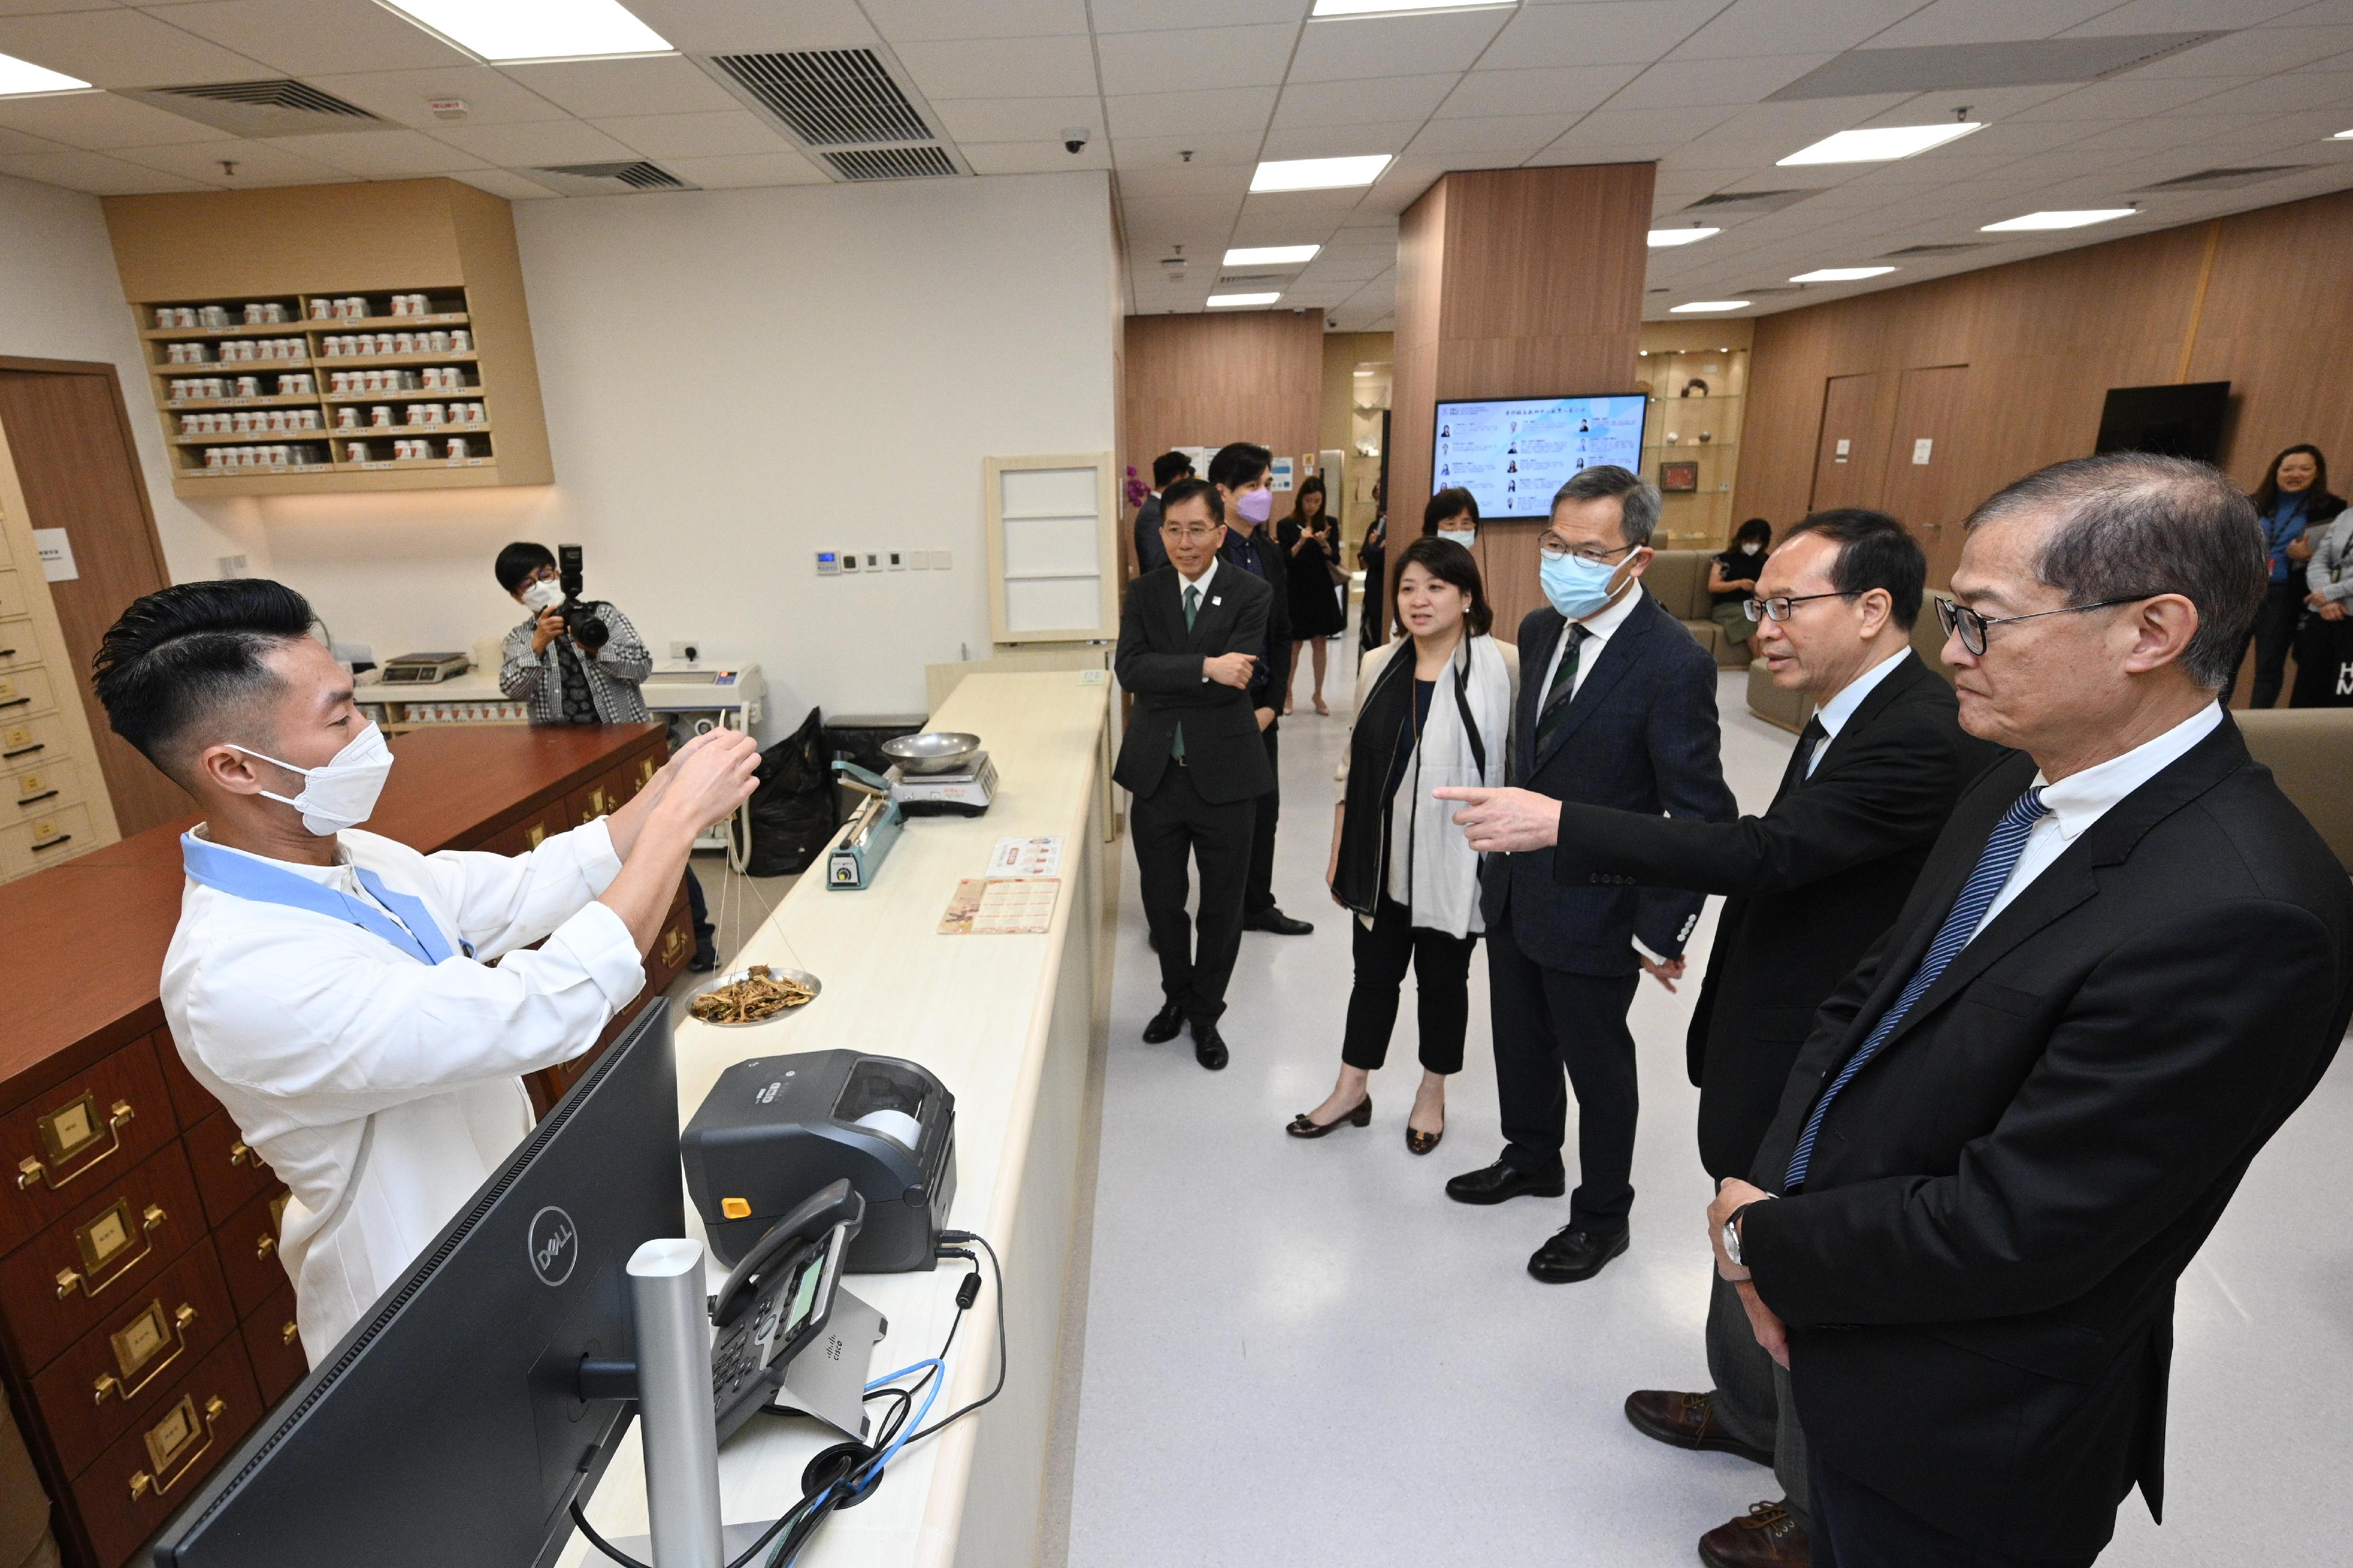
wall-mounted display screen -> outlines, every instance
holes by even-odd
[[[2232,383],[2218,381],[2193,384],[2115,388],[2106,393],[2094,454],[2130,451],[2187,458],[2211,463],[2217,457]]]
[[[1640,472],[1646,397],[1631,394],[1440,402],[1436,406],[1432,489],[1461,487],[1472,492],[1482,519],[1546,519],[1555,492],[1572,476],[1587,467],[1612,464]]]

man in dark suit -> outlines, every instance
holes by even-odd
[[[1200,1065],[1221,1070],[1229,1056],[1217,1026],[1239,945],[1256,801],[1271,789],[1273,778],[1249,691],[1274,602],[1265,583],[1219,561],[1225,508],[1215,486],[1191,478],[1175,482],[1164,497],[1161,531],[1171,565],[1137,577],[1128,584],[1114,664],[1115,676],[1135,701],[1113,778],[1134,795],[1129,824],[1138,862],[1140,891],[1161,967],[1165,1004],[1143,1032],[1146,1043],[1165,1043],[1189,1021]],[[1202,887],[1197,917],[1187,920],[1188,856],[1199,865]]]
[[[1547,853],[1492,856],[1482,865],[1482,908],[1488,941],[1493,1031],[1505,1151],[1495,1163],[1449,1181],[1448,1196],[1472,1205],[1564,1192],[1565,1068],[1578,1102],[1580,1176],[1567,1225],[1529,1259],[1529,1273],[1550,1283],[1586,1280],[1627,1247],[1638,1096],[1635,1047],[1625,1016],[1642,971],[1672,984],[1704,896],[1638,886],[1630,876],[1599,887],[1561,885]],[[1520,700],[1514,718],[1510,779],[1523,790],[1560,800],[1710,821],[1731,821],[1736,809],[1720,772],[1714,659],[1640,586],[1659,511],[1659,490],[1625,468],[1605,465],[1578,472],[1558,492],[1539,545],[1541,583],[1550,606],[1529,613],[1519,628]]]
[[[1244,928],[1281,935],[1305,935],[1313,931],[1312,923],[1287,916],[1278,906],[1271,885],[1280,804],[1278,749],[1280,709],[1290,685],[1294,647],[1289,608],[1286,562],[1268,524],[1272,503],[1271,452],[1265,447],[1239,442],[1221,448],[1211,459],[1208,479],[1217,487],[1225,507],[1229,531],[1219,552],[1220,561],[1267,584],[1274,598],[1266,635],[1250,691],[1269,767],[1277,781],[1258,802],[1244,905]]]
[[[2263,589],[2263,552],[2252,504],[2218,471],[2182,459],[2122,453],[2059,464],[2015,483],[1978,509],[1942,616],[1965,728],[2018,750],[1964,794],[1896,921],[1820,1013],[1747,1181],[1726,1180],[1707,1216],[1722,1274],[1736,1282],[1760,1341],[1786,1367],[1810,1442],[1814,1563],[1850,1568],[2090,1564],[2113,1533],[2116,1508],[2137,1484],[2158,1513],[2175,1283],[2212,1229],[2253,1158],[2319,1079],[2353,1012],[2353,896],[2335,856],[2257,764],[2218,702]]]
[[[1554,875],[1567,886],[1606,886],[1627,875],[1644,885],[1727,894],[1687,1039],[1688,1072],[1700,1089],[1699,1142],[1703,1164],[1715,1180],[1748,1172],[1815,1011],[1894,919],[1961,790],[2002,753],[1960,730],[1953,689],[1910,651],[1910,631],[1922,607],[1927,562],[1919,545],[1894,519],[1873,510],[1836,510],[1806,517],[1762,566],[1750,608],[1757,652],[1779,689],[1805,692],[1814,706],[1767,814],[1725,824],[1689,821],[1539,797],[1508,802],[1500,791],[1447,790],[1440,794],[1492,808],[1470,840],[1482,852],[1554,848]],[[1704,1340],[1714,1387],[1704,1394],[1643,1389],[1626,1400],[1627,1417],[1646,1435],[1678,1447],[1729,1451],[1774,1467],[1785,1495],[1706,1533],[1698,1552],[1709,1568],[1802,1568],[1808,1560],[1806,1453],[1795,1410],[1778,1398],[1776,1366],[1757,1344],[1734,1287],[1715,1279]]]
[[[1163,497],[1169,485],[1194,473],[1190,460],[1183,452],[1170,450],[1153,460],[1153,489],[1138,509],[1134,523],[1134,537],[1138,575],[1168,565],[1168,555],[1159,535]]]

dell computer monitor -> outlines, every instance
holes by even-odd
[[[2214,462],[2220,447],[2231,383],[2218,382],[2117,388],[2106,393],[2094,453],[2141,452]]]
[[[543,1568],[570,1538],[569,1504],[591,1491],[636,1412],[632,1400],[581,1400],[577,1369],[584,1359],[631,1361],[635,1343],[625,1264],[643,1241],[685,1235],[671,1025],[667,1002],[657,999],[539,1124],[533,1135],[306,1383],[272,1411],[158,1537],[153,1559],[162,1568],[315,1568],[323,1563]]]
[[[1646,397],[1635,393],[1440,402],[1436,405],[1431,490],[1460,488],[1472,491],[1482,520],[1548,519],[1554,495],[1576,472],[1593,466],[1614,465],[1640,473]]]

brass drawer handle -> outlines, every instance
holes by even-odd
[[[266,1261],[274,1254],[277,1245],[276,1238],[266,1234],[257,1238],[256,1254],[258,1261]]]
[[[134,1384],[126,1384],[114,1374],[101,1374],[94,1382],[94,1404],[102,1405],[111,1393],[127,1403],[156,1381],[161,1373],[179,1359],[187,1348],[186,1330],[198,1315],[193,1305],[183,1303],[174,1315],[174,1342],[170,1352],[147,1363],[143,1375]],[[160,1316],[159,1301],[152,1310]],[[121,1346],[117,1342],[118,1358],[121,1356]]]
[[[131,1499],[135,1503],[150,1492],[158,1498],[167,1493],[211,1447],[218,1420],[227,1413],[227,1402],[217,1394],[208,1398],[204,1408],[202,1442],[195,1441],[195,1415],[193,1395],[186,1395],[160,1426],[144,1435],[157,1473],[153,1475],[143,1469],[134,1473],[128,1483]]]
[[[665,933],[660,962],[667,963],[675,963],[691,946],[691,940],[684,931],[673,927]]]
[[[259,1163],[249,1145],[240,1141],[231,1143],[228,1152],[229,1163],[233,1165],[240,1166]]]
[[[92,1140],[89,1137],[69,1138],[59,1131],[64,1119],[76,1112],[86,1115],[88,1096],[41,1119],[40,1126],[44,1142],[51,1148],[49,1160],[29,1155],[19,1162],[17,1184],[20,1190],[29,1189],[38,1181],[54,1191],[79,1178],[121,1148],[121,1128],[134,1119],[134,1110],[128,1100],[113,1101],[107,1125],[109,1142],[60,1176],[69,1159]]]
[[[281,1343],[290,1347],[297,1343],[300,1338],[300,1331],[298,1322],[290,1320],[281,1328]]]
[[[79,1289],[86,1299],[93,1299],[120,1279],[153,1252],[152,1235],[166,1221],[165,1210],[151,1204],[143,1212],[141,1245],[136,1252],[128,1252],[100,1278],[94,1268],[88,1274],[69,1268],[59,1270],[56,1276],[56,1295],[60,1301]]]

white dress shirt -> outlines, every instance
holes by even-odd
[[[1642,594],[1638,579],[1620,599],[1583,621],[1569,624],[1584,626],[1588,635],[1580,653],[1580,662],[1573,678],[1569,699],[1572,702],[1593,669],[1607,641],[1632,613]],[[1572,640],[1565,627],[1545,670],[1540,694],[1548,694],[1560,664]]]
[[[1909,656],[1909,646],[1899,644],[1895,652],[1854,679],[1819,710],[1815,717],[1826,734],[1816,743],[1806,763],[1806,774],[1809,778],[1841,731],[1871,692],[1896,668],[1900,660]]]
[[[290,1188],[279,1253],[295,1284],[304,1348],[315,1365],[392,1286],[529,1133],[533,1113],[519,1076],[579,1056],[644,984],[641,957],[620,916],[595,900],[620,870],[602,820],[514,857],[456,851],[427,856],[393,840],[356,830],[340,834],[341,864],[322,868],[244,857],[369,901],[355,872],[365,868],[392,892],[420,900],[452,944],[463,940],[480,956],[427,963],[382,937],[336,917],[188,881],[162,977],[162,1003],[178,1050],[193,1074],[227,1108],[244,1138]]]
[[[2223,714],[2220,703],[2212,703],[2163,733],[2122,754],[2048,785],[2040,772],[2035,776],[2046,811],[2029,830],[2027,841],[2007,880],[1971,934],[1971,939],[2021,894],[2077,839],[2112,808],[2198,744],[2221,724]]]

